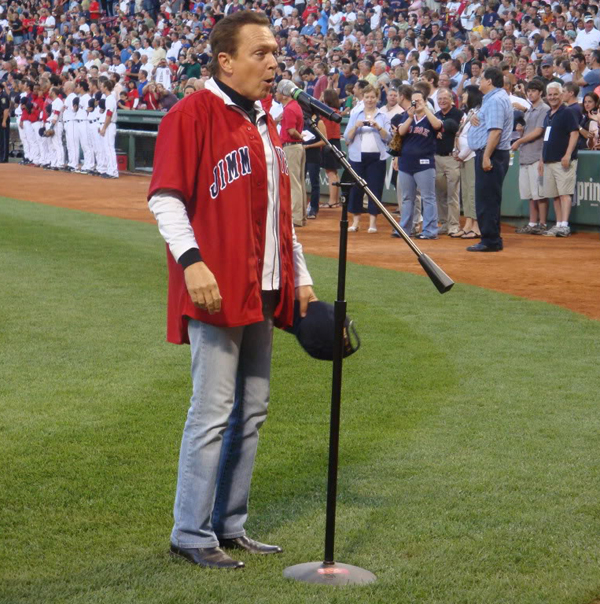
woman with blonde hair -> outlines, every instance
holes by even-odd
[[[363,108],[350,114],[350,118],[344,133],[344,137],[348,146],[348,156],[351,164],[355,171],[366,181],[369,188],[377,198],[381,199],[385,177],[387,153],[386,144],[390,137],[390,122],[386,114],[377,107],[380,90],[368,84],[363,90]],[[360,217],[363,212],[363,194],[361,189],[356,186],[351,189],[348,209],[353,215],[353,222],[348,230],[353,233],[360,229]],[[369,198],[368,209],[370,221],[367,233],[377,233],[376,221],[380,210]]]

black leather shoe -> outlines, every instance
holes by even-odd
[[[502,251],[503,247],[502,245],[498,246],[489,246],[482,243],[479,243],[472,246],[466,247],[467,251],[474,252],[495,252]]]
[[[267,545],[251,539],[245,536],[244,536],[233,539],[220,539],[220,546],[224,548],[241,549],[254,554],[268,554],[281,553],[284,551],[281,547],[274,545]]]
[[[218,547],[208,548],[180,548],[171,544],[170,554],[175,557],[180,557],[193,564],[208,568],[231,569],[239,569],[245,566],[243,562],[235,560],[230,557]]]

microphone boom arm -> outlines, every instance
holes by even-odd
[[[400,226],[391,214],[373,192],[369,189],[365,180],[360,177],[352,167],[343,151],[332,145],[324,134],[319,130],[316,120],[312,119],[311,122],[315,131],[321,139],[334,154],[342,165],[365,194],[374,202],[388,222],[415,254],[419,262],[429,277],[440,293],[445,293],[451,289],[455,282],[429,257],[420,250],[420,249],[404,230]]]

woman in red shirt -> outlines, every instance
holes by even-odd
[[[129,80],[127,84],[128,89],[127,94],[127,103],[128,108],[134,110],[138,108],[139,102],[139,95],[136,84],[133,80]]]
[[[339,162],[334,154],[329,148],[325,147],[322,154],[322,166],[325,170],[329,181],[329,203],[323,206],[333,208],[339,205],[340,188],[333,185],[338,179]],[[326,128],[328,140],[337,148],[341,149],[340,139],[341,135],[340,124],[324,118],[321,118]],[[335,90],[327,88],[323,93],[323,102],[330,107],[334,109],[339,113],[340,102],[338,93]]]

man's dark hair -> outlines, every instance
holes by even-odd
[[[437,88],[439,80],[439,75],[436,71],[432,70],[425,70],[422,75],[423,78],[428,81],[433,81],[434,87],[436,87]]]
[[[420,92],[425,99],[427,99],[428,98],[430,93],[431,93],[431,89],[430,85],[426,82],[418,81],[420,82],[415,83],[413,87],[413,93],[416,92]]]
[[[563,89],[567,91],[572,93],[574,97],[578,97],[580,89],[578,85],[573,82],[568,82],[564,85]]]
[[[268,27],[271,25],[269,18],[263,13],[259,13],[249,10],[244,10],[235,13],[224,18],[217,22],[210,35],[209,40],[212,52],[212,59],[208,66],[209,71],[212,76],[216,76],[219,71],[218,57],[220,53],[225,53],[235,57],[240,43],[239,37],[239,33],[243,26],[250,24],[258,25]]]
[[[79,82],[79,86],[83,89],[85,93],[89,92],[89,85],[87,81],[83,80]]]
[[[483,77],[491,81],[492,85],[497,88],[503,88],[504,82],[502,71],[500,69],[493,67],[488,67],[484,72]]]
[[[370,83],[366,80],[362,79],[364,80],[358,80],[356,84],[357,84],[360,90],[364,90],[366,87],[370,85]]]
[[[526,91],[532,90],[536,90],[542,93],[546,92],[545,91],[545,87],[543,83],[540,79],[534,79],[532,80],[526,84]]]
[[[398,93],[400,98],[403,98],[407,100],[410,100],[414,91],[414,90],[411,86],[403,84],[399,87],[398,88]]]

